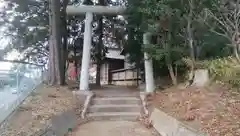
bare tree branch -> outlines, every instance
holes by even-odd
[[[31,63],[23,61],[15,60],[7,60],[3,59],[1,60],[0,61],[0,62],[4,62],[17,63],[28,64],[37,66],[41,66],[41,67],[45,65],[34,64],[36,63]]]

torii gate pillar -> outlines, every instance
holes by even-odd
[[[86,14],[85,26],[84,33],[83,49],[83,53],[82,60],[80,81],[79,88],[81,90],[85,90],[83,91],[89,90],[89,68],[91,52],[92,38],[92,26],[93,14],[94,13],[88,12]]]

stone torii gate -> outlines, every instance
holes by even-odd
[[[67,6],[67,7],[66,11],[68,15],[73,15],[86,14],[85,24],[84,35],[83,50],[82,63],[81,70],[80,85],[79,87],[80,91],[88,91],[89,89],[89,71],[88,73],[90,61],[90,56],[92,43],[92,29],[93,13],[98,14],[114,14],[116,15],[123,14],[126,9],[125,7],[119,6],[110,6],[90,5],[82,5],[80,6]],[[144,53],[145,65],[145,78],[146,84],[145,91],[148,92],[153,92],[155,88],[154,81],[153,72],[152,61],[149,57],[147,53]],[[144,44],[148,44],[150,43],[149,38],[150,34],[149,33],[145,33],[143,37],[143,42]]]

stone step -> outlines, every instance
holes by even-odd
[[[129,120],[133,121],[138,120],[136,119],[140,116],[140,112],[96,112],[94,113],[90,113],[86,116],[90,119],[95,120]]]
[[[95,96],[98,97],[105,97],[103,98],[108,97],[139,97],[139,92],[135,92],[121,91],[105,91],[99,92],[101,91],[97,92],[94,92]]]
[[[88,110],[90,112],[88,113],[101,112],[140,112],[141,110],[141,106],[136,104],[132,105],[127,104],[123,105],[116,105],[110,104],[112,105],[94,105],[90,106]]]
[[[104,97],[102,98],[95,98],[92,100],[92,104],[97,105],[103,105],[112,104],[116,105],[129,104],[141,104],[141,100],[139,98],[133,97]]]

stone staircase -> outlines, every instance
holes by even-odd
[[[112,92],[105,92],[107,93],[95,94],[96,95],[92,99],[89,107],[88,107],[86,116],[91,119],[98,120],[135,120],[139,117],[142,110],[142,107],[141,100],[139,97],[139,93],[121,92],[122,93]]]

